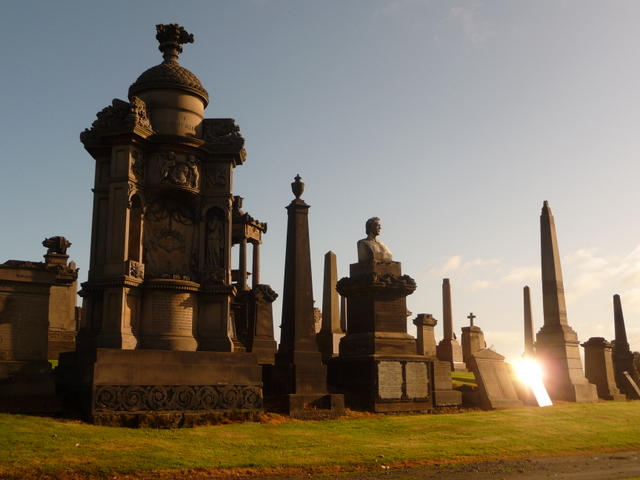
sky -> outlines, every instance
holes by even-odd
[[[155,38],[155,24],[178,23],[195,36],[195,43],[186,45],[179,63],[196,75],[211,95],[205,118],[235,118],[246,141],[247,162],[235,169],[234,194],[244,197],[243,209],[269,226],[261,249],[261,281],[282,293],[287,206],[294,197],[289,186],[298,173],[306,185],[302,198],[308,203],[315,300],[321,307],[323,259],[328,250],[337,254],[339,277],[348,276],[349,264],[357,262],[356,242],[365,236],[366,219],[380,216],[383,241],[418,287],[408,299],[408,332],[416,335],[412,320],[418,313],[431,313],[438,321],[436,340],[442,339],[442,278],[451,279],[454,327],[459,339],[471,311],[490,346],[513,362],[523,353],[523,286],[531,287],[535,331],[542,326],[539,214],[546,199],[555,217],[566,292],[568,320],[582,343],[592,336],[613,340],[613,294],[621,295],[631,348],[640,350],[640,229],[638,180],[640,176],[640,2],[629,0],[446,1],[442,0],[208,0],[181,2],[162,0],[0,1],[2,68],[0,75],[0,196],[0,263],[10,259],[39,261],[45,252],[41,240],[56,235],[66,236],[73,244],[68,253],[80,269],[80,281],[86,281],[89,257],[94,161],[79,142],[79,135],[114,98],[126,99],[129,85],[145,70],[162,62]],[[273,304],[278,328],[281,297]]]

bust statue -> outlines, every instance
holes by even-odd
[[[380,218],[376,217],[372,217],[366,221],[366,238],[358,241],[357,245],[358,253],[358,262],[368,262],[373,260],[377,260],[389,262],[392,261],[392,254],[386,245],[375,238],[380,234],[381,228]]]

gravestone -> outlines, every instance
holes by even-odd
[[[462,335],[461,339],[463,358],[464,363],[466,364],[471,356],[479,350],[486,348],[486,343],[484,338],[484,334],[480,327],[474,325],[475,314],[471,313],[468,317],[470,321],[470,325],[462,328]]]
[[[626,400],[626,396],[620,392],[616,385],[612,355],[612,344],[601,337],[593,337],[581,345],[585,350],[585,376],[590,382],[596,386],[599,398],[606,400],[622,401]]]
[[[467,371],[463,358],[462,347],[456,338],[454,333],[452,308],[451,287],[449,279],[445,277],[442,287],[443,309],[443,338],[439,343],[437,347],[437,356],[440,361],[449,361],[452,371]]]
[[[340,355],[328,362],[330,384],[345,394],[347,405],[355,409],[382,412],[422,411],[432,409],[432,360],[417,354],[415,338],[407,333],[407,319],[406,297],[416,289],[413,278],[402,274],[400,262],[393,261],[391,251],[377,238],[381,228],[379,218],[373,217],[366,222],[367,237],[357,242],[358,262],[350,265],[350,277],[342,278],[337,285],[338,292],[347,299],[347,334],[340,340]]]
[[[432,357],[436,357],[436,344],[434,328],[437,324],[437,320],[430,314],[423,313],[417,315],[413,322],[417,329],[417,354]]]
[[[336,290],[337,276],[337,257],[332,251],[325,253],[322,313],[321,328],[316,337],[320,352],[325,363],[330,359],[338,355],[340,339],[344,336],[340,323],[339,296]]]
[[[520,408],[524,406],[522,401],[518,397],[511,378],[504,361],[505,357],[489,349],[483,349],[471,355],[468,365],[471,371],[474,373],[478,387],[478,392],[481,404],[484,409],[501,409]]]
[[[547,201],[545,200],[540,217],[541,235],[541,263],[544,323],[537,335],[536,350],[536,358],[540,362],[543,373],[544,383],[551,399],[556,400],[576,402],[598,402],[597,388],[584,377],[577,333],[568,325],[563,282],[554,218]]]
[[[57,371],[60,390],[70,404],[74,402],[96,423],[125,421],[131,414],[143,419],[159,412],[173,412],[181,421],[228,410],[256,411],[262,409],[262,372],[257,353],[248,353],[238,337],[233,308],[246,301],[238,295],[247,293],[246,243],[258,245],[267,226],[247,216],[234,215],[233,169],[245,162],[244,140],[233,118],[203,118],[210,96],[196,76],[177,62],[185,44],[193,42],[193,36],[176,24],[155,26],[164,62],[143,72],[129,88],[128,101],[114,100],[79,138],[95,162],[91,248],[88,279],[82,286],[83,307],[76,352],[61,354]],[[232,248],[235,240],[240,250],[241,274],[234,279],[231,268]],[[124,398],[125,402],[106,402],[108,395]],[[214,402],[218,395],[238,401]],[[136,400],[153,396],[153,402]],[[254,279],[260,268],[254,266]]]

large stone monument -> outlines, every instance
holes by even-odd
[[[59,343],[54,344],[60,349],[73,348],[75,333],[75,305],[76,293],[74,289],[78,274],[74,261],[67,264],[69,257],[65,252],[71,244],[63,237],[51,237],[42,243],[48,250],[44,262],[9,260],[0,266],[0,411],[20,413],[48,413],[60,411],[62,407],[61,399],[55,395],[55,383],[51,365],[48,360],[57,356],[58,349],[51,349],[52,324],[59,336],[55,337]]]
[[[579,342],[576,332],[568,325],[562,274],[554,220],[547,201],[545,201],[541,212],[541,254],[544,325],[537,334],[536,355],[543,371],[544,383],[551,399],[555,400],[579,402],[598,402],[596,386],[588,382],[584,375],[579,349]]]
[[[282,313],[281,339],[278,351],[275,356],[275,365],[267,370],[267,379],[265,388],[270,398],[276,400],[275,407],[296,418],[317,418],[338,416],[344,414],[344,399],[343,395],[329,394],[327,387],[327,367],[323,364],[316,340],[308,217],[309,206],[300,198],[304,189],[304,184],[298,174],[291,186],[296,198],[287,206],[288,217]]]
[[[505,357],[489,349],[481,349],[470,356],[467,364],[475,376],[478,387],[478,392],[480,403],[484,409],[500,409],[521,408],[524,406],[523,402],[519,399],[504,360]]]
[[[95,175],[90,265],[87,282],[82,284],[83,312],[76,353],[60,356],[60,385],[69,398],[78,399],[85,411],[93,417],[142,414],[149,411],[195,413],[232,409],[262,409],[262,380],[256,354],[247,354],[236,334],[232,307],[239,291],[246,291],[246,276],[233,283],[231,269],[233,222],[233,169],[245,162],[244,140],[234,120],[203,118],[210,96],[195,75],[177,62],[184,44],[193,42],[193,36],[176,24],[157,25],[157,37],[164,62],[143,72],[129,88],[128,101],[117,100],[97,114],[97,121],[80,135],[84,147],[95,160]],[[248,240],[258,244],[264,225],[245,218],[243,234],[235,235],[242,248]]]
[[[340,342],[340,356],[329,361],[330,373],[330,383],[345,393],[347,405],[353,408],[378,412],[411,411],[421,411],[432,409],[431,360],[417,354],[415,338],[407,333],[407,316],[406,297],[416,289],[415,280],[401,272],[401,263],[392,260],[392,253],[378,238],[381,228],[379,217],[373,217],[366,222],[366,237],[357,243],[358,263],[350,264],[350,277],[342,278],[337,285],[337,291],[347,299],[347,333]]]
[[[634,355],[630,348],[627,338],[626,329],[620,295],[613,295],[614,317],[614,327],[615,339],[613,343],[612,356],[614,367],[614,373],[617,386],[622,393],[626,394],[628,398],[636,400],[640,398],[638,391],[638,372],[634,364]]]
[[[612,344],[601,337],[592,337],[586,342],[582,344],[585,352],[585,375],[588,380],[596,386],[599,398],[606,400],[622,401],[626,400],[626,396],[620,392],[616,385],[612,356]]]
[[[527,285],[523,289],[524,324],[524,352],[523,357],[528,358],[533,358],[535,355],[535,346],[532,308],[531,304],[530,289]]]
[[[442,287],[443,307],[443,338],[439,343],[437,347],[437,356],[439,360],[449,362],[451,366],[452,371],[466,371],[466,366],[463,360],[462,346],[458,342],[454,333],[452,307],[451,288],[449,278],[444,278]]]

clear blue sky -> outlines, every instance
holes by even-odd
[[[568,320],[583,342],[593,336],[613,337],[612,294],[621,294],[632,348],[640,349],[640,231],[638,179],[640,175],[640,2],[615,0],[514,1],[364,0],[108,1],[24,1],[0,2],[2,65],[0,77],[1,221],[0,259],[39,260],[46,250],[39,244],[46,236],[63,235],[74,244],[68,252],[87,278],[94,163],[79,141],[79,134],[113,98],[126,99],[128,88],[144,70],[161,62],[155,38],[156,23],[179,23],[195,36],[195,44],[186,45],[179,63],[196,74],[212,97],[206,117],[235,117],[247,142],[248,161],[236,170],[234,192],[245,198],[244,210],[269,225],[262,252],[262,281],[282,293],[287,204],[294,198],[289,185],[298,173],[306,184],[305,201],[309,204],[316,303],[321,306],[323,254],[332,249],[338,256],[339,276],[346,276],[368,217],[380,216],[383,228],[381,238],[419,287],[407,302],[413,319],[417,313],[430,313],[442,320],[441,278],[451,278],[456,333],[472,310],[490,345],[512,361],[522,353],[522,286],[531,286],[536,332],[542,324],[538,214],[547,199],[555,215],[567,295]]]

